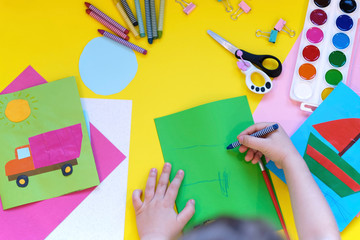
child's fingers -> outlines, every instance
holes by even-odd
[[[263,154],[261,152],[257,151],[255,154],[253,159],[252,162],[254,164],[258,163],[260,161]]]
[[[254,158],[255,150],[251,149],[249,149],[245,157],[245,161],[247,161],[247,162],[252,160]]]
[[[257,123],[249,127],[239,134],[238,137],[242,135],[249,135],[257,131],[259,131],[265,128],[274,124],[276,123],[262,122],[261,123]]]
[[[244,145],[249,148],[256,150],[262,151],[262,149],[266,148],[268,144],[268,140],[265,138],[258,138],[248,135],[243,135],[239,137],[238,138],[239,142],[243,145]]]
[[[145,191],[145,195],[144,200],[145,202],[149,202],[153,199],[155,191],[156,180],[157,176],[157,169],[153,168],[150,171],[148,179],[146,184]]]
[[[171,164],[169,163],[165,163],[159,180],[158,184],[156,189],[155,196],[159,198],[163,198],[165,194],[169,180],[169,178],[171,170]]]
[[[186,224],[191,218],[194,215],[195,211],[195,200],[192,199],[188,201],[184,209],[178,214],[177,219],[181,224],[183,228]]]
[[[135,211],[137,211],[142,207],[143,201],[142,203],[141,198],[142,190],[138,189],[137,189],[133,191],[132,198],[133,204]]]
[[[184,176],[184,172],[183,170],[179,170],[174,178],[170,184],[167,190],[164,198],[165,200],[169,205],[170,206],[174,206],[174,203],[178,194],[179,188],[182,182]]]
[[[243,145],[242,144],[239,148],[239,150],[242,154],[243,153],[247,151],[248,147],[247,147]]]

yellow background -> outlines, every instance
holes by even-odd
[[[99,35],[96,29],[102,26],[86,14],[83,1],[75,0],[52,1],[38,0],[29,1],[21,0],[16,1],[0,0],[0,20],[1,24],[0,53],[0,90],[6,86],[30,64],[46,79],[51,81],[70,76],[75,76],[82,97],[99,98],[130,99],[133,103],[130,156],[125,232],[125,239],[136,239],[137,233],[134,213],[131,201],[131,194],[134,189],[144,187],[149,169],[156,166],[160,171],[163,163],[163,159],[153,119],[162,116],[212,101],[243,95],[247,95],[253,112],[262,97],[251,93],[245,86],[244,77],[236,66],[236,59],[207,35],[206,30],[210,29],[218,33],[238,47],[253,53],[275,55],[283,62],[302,29],[307,6],[307,0],[290,1],[286,0],[271,1],[265,0],[246,0],[253,10],[248,14],[242,14],[237,21],[231,20],[223,5],[215,0],[193,0],[198,7],[188,16],[183,13],[180,5],[172,0],[166,3],[163,38],[155,41],[153,45],[148,45],[146,39],[136,40],[130,33],[130,41],[148,49],[148,56],[135,53],[138,61],[138,71],[133,81],[120,93],[106,97],[94,93],[83,84],[79,74],[78,63],[81,52],[88,42]],[[274,177],[274,182],[290,235],[295,238],[296,232],[286,185]],[[280,18],[286,20],[288,26],[296,31],[296,38],[291,38],[284,33],[279,33],[276,44],[269,43],[267,39],[255,37],[255,30],[270,31]],[[124,25],[124,23],[111,0],[94,0],[90,2]],[[355,239],[360,232],[359,219],[355,218],[342,234],[343,239]],[[230,0],[234,7],[240,0]],[[129,1],[133,11],[134,7],[133,1]]]

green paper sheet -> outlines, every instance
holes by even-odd
[[[0,191],[2,204],[4,209],[8,209],[21,205],[55,197],[92,187],[99,184],[99,180],[93,155],[88,135],[76,82],[74,77],[64,79],[41,85],[17,92],[0,96]],[[5,164],[11,160],[15,159],[15,148],[27,145],[29,144],[29,137],[74,125],[81,124],[82,135],[80,156],[77,159],[78,165],[74,165],[72,174],[68,176],[63,176],[61,169],[47,172],[28,177],[30,183],[25,187],[18,187],[16,181],[9,181],[5,171]],[[9,102],[16,99],[22,99],[28,102],[29,107],[31,111],[29,116],[20,114],[15,115],[16,109],[13,107],[12,113],[4,111],[10,108]],[[15,116],[19,116],[19,122],[14,122]],[[29,153],[25,151],[20,154],[25,156]]]
[[[196,209],[195,214],[187,225],[185,231],[209,220],[213,220],[220,216],[232,216],[242,218],[260,218],[270,223],[277,229],[281,228],[279,220],[262,176],[259,166],[244,161],[244,154],[239,153],[238,149],[226,150],[227,145],[235,141],[239,133],[254,123],[247,99],[243,96],[210,103],[167,116],[155,119],[156,126],[165,162],[172,163],[171,180],[179,169],[184,169],[185,176],[176,201],[177,209],[181,211],[189,199],[196,199]]]
[[[323,166],[305,152],[304,156],[304,160],[305,160],[311,172],[341,197],[345,197],[355,193],[354,191],[338,178],[329,171]],[[343,159],[324,143],[314,135],[315,134],[310,133],[308,141],[307,146],[311,146],[314,148],[327,158],[342,170],[355,181],[360,184],[360,174],[348,163]]]

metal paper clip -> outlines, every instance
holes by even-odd
[[[236,20],[237,20],[240,15],[245,12],[246,13],[247,13],[252,9],[243,1],[241,1],[238,6],[240,7],[231,15],[231,19]]]
[[[269,42],[275,43],[277,38],[278,31],[276,30],[271,30],[271,32],[262,32],[261,30],[257,30],[256,32],[256,36],[259,37],[264,37],[269,38]]]
[[[233,11],[233,7],[231,5],[229,0],[218,0],[218,2],[222,2],[225,7],[226,12],[230,12]]]
[[[189,3],[184,0],[175,0],[175,2],[179,3],[183,8],[183,12],[187,14],[188,16],[196,7],[196,5],[191,2]]]
[[[280,18],[280,19],[275,26],[274,29],[278,31],[282,31],[287,33],[290,37],[294,37],[296,33],[294,32],[296,31],[292,30],[285,25],[286,23],[286,21]],[[283,29],[286,28],[286,30]]]

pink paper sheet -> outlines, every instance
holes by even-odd
[[[290,100],[290,90],[299,47],[300,43],[300,39],[299,37],[283,64],[283,71],[281,75],[274,80],[273,88],[271,92],[265,94],[255,111],[253,117],[255,122],[276,122],[280,123],[290,137],[296,130],[297,130],[310,114],[299,109],[300,103]],[[348,85],[356,92],[360,95],[360,47],[358,47],[360,39],[360,26],[358,23],[356,38],[354,42],[358,44],[354,47],[354,51],[350,66],[351,71],[349,71]]]
[[[48,82],[40,75],[30,66],[28,66],[22,73],[5,88],[0,94],[6,94],[26,89],[35,86],[46,83]]]
[[[91,193],[96,188],[92,188],[59,197],[29,204],[4,211],[0,201],[0,239],[13,240],[22,239],[33,240],[44,239]],[[126,157],[90,123],[91,135],[91,143],[98,172],[100,181],[104,180]],[[18,76],[2,93],[9,93],[24,89],[41,84],[46,83],[46,80],[41,77],[30,65],[25,71]]]

